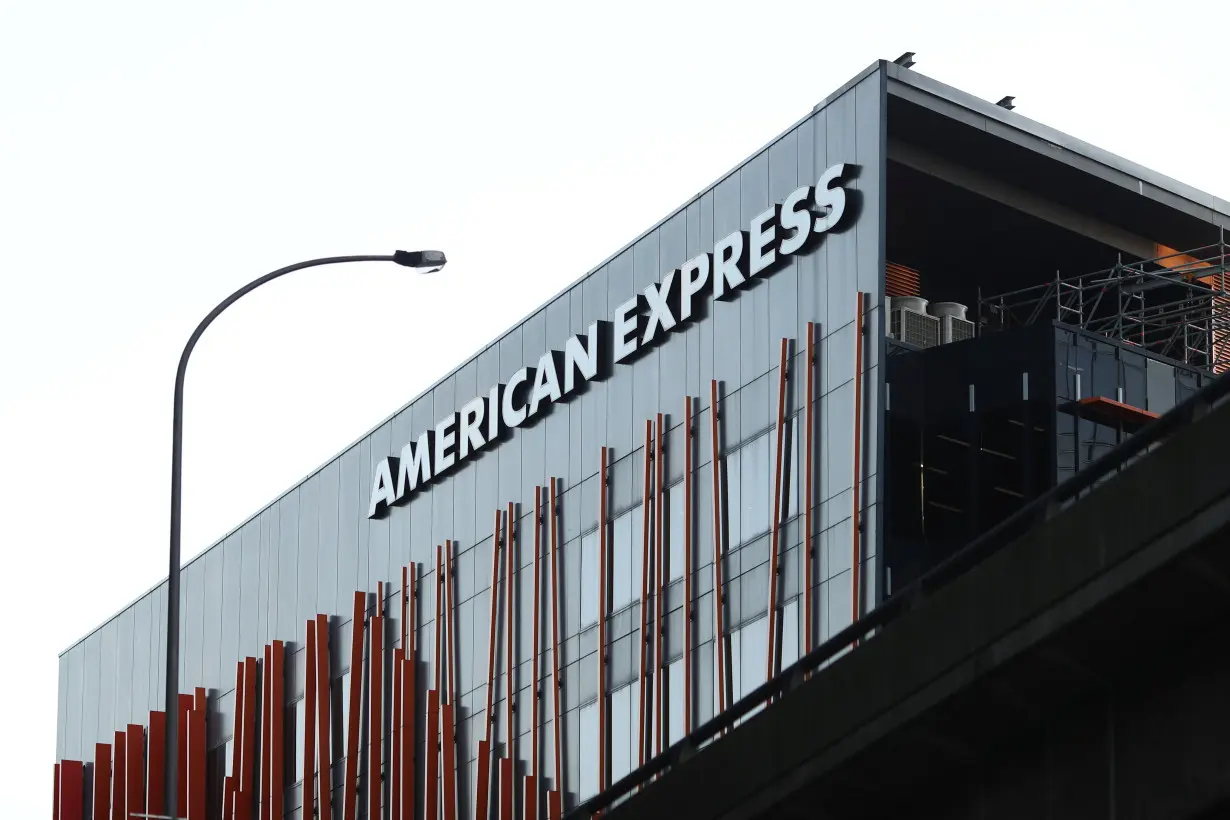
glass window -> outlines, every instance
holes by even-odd
[[[766,532],[769,528],[770,518],[771,476],[769,447],[771,439],[776,440],[772,435],[763,435],[741,450],[741,497],[742,503],[740,544]]]
[[[225,758],[224,763],[225,769],[224,776],[231,776],[234,774],[233,767],[234,745],[234,738],[226,742],[224,749]]]
[[[799,659],[799,602],[796,598],[783,608],[781,663],[781,668],[785,669]]]
[[[599,756],[598,751],[598,723],[597,702],[581,707],[579,716],[580,736],[579,781],[578,786],[579,798],[582,802],[597,793]]]
[[[805,415],[800,414],[788,421],[787,436],[788,445],[787,452],[787,472],[785,488],[786,498],[786,518],[799,514],[799,501],[802,491],[799,483],[802,472],[799,460],[803,452],[803,444],[799,437],[804,428]]]
[[[740,636],[739,682],[736,698],[743,697],[765,681],[768,657],[767,631],[768,623],[767,618],[760,618],[739,630]]]
[[[684,736],[684,688],[683,663],[681,658],[668,666],[668,687],[667,692],[669,701],[668,734],[668,745],[682,740]]]
[[[639,556],[640,544],[634,544],[632,535],[634,527],[634,521],[641,513],[638,507],[617,518],[614,523],[614,540],[612,576],[612,609],[617,610],[631,602],[634,596],[633,589],[639,589],[639,572],[633,573],[633,555]]]
[[[685,562],[685,540],[684,531],[685,525],[684,494],[685,486],[681,483],[668,489],[668,563],[667,580],[672,581],[683,577]]]
[[[599,607],[599,588],[600,572],[598,548],[598,532],[595,530],[581,539],[581,567],[580,626],[584,628],[597,622]]]
[[[334,760],[339,760],[344,758],[346,754],[346,739],[349,727],[349,711],[348,706],[350,683],[350,671],[333,682],[333,730],[331,736]]]
[[[632,732],[634,721],[630,710],[633,685],[628,685],[611,695],[611,770],[612,782],[616,782],[632,770],[633,750],[634,743]]]
[[[293,711],[293,719],[287,722],[287,733],[286,742],[294,751],[294,760],[293,769],[285,774],[285,778],[289,785],[301,781],[304,768],[304,745],[303,741],[305,737],[305,699],[300,699],[290,707]]]
[[[741,495],[740,491],[741,461],[742,452],[736,451],[726,456],[723,466],[723,476],[726,486],[726,542],[724,546],[724,551],[732,551],[741,544]]]

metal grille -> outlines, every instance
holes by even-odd
[[[921,348],[936,346],[940,340],[940,325],[939,318],[902,308],[892,311],[890,319],[890,330],[894,338],[911,345]]]
[[[943,324],[942,341],[946,344],[974,338],[974,323],[954,316],[947,316],[942,319]]]

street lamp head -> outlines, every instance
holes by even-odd
[[[397,250],[393,257],[393,261],[398,264],[410,268],[419,269],[424,273],[431,273],[440,270],[447,262],[445,254],[441,251],[430,250],[420,251],[407,251]]]

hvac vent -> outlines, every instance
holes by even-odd
[[[890,335],[894,339],[919,348],[928,348],[940,344],[940,320],[936,317],[906,308],[893,308],[890,313]]]
[[[939,317],[941,324],[940,333],[941,343],[946,344],[974,338],[975,323],[948,314],[948,316]]]

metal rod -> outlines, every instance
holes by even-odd
[[[862,527],[860,494],[862,470],[861,456],[863,419],[862,412],[862,398],[864,339],[864,316],[865,294],[859,291],[856,300],[856,335],[854,381],[853,489],[852,530],[852,620],[857,621],[861,614]]]
[[[597,687],[598,709],[598,791],[605,789],[607,782],[608,705],[606,692],[609,656],[606,636],[609,605],[609,570],[607,529],[609,482],[609,448],[602,446],[600,453],[600,466],[598,479],[599,505],[598,549],[599,553],[598,643],[599,658],[597,666],[598,674]]]
[[[718,381],[713,379],[710,386],[710,406],[712,485],[714,572],[714,651],[718,684],[718,713],[725,711],[727,704],[727,678],[725,664],[724,590],[722,565],[723,519],[719,425],[720,415],[718,392]]]
[[[506,611],[505,628],[506,636],[506,672],[507,676],[506,691],[507,732],[506,759],[511,762],[516,758],[514,752],[516,735],[514,719],[516,687],[515,683],[514,636],[514,611],[516,548],[519,531],[515,503],[508,502],[506,514],[506,557],[505,597]]]
[[[653,421],[645,420],[642,520],[643,551],[642,560],[642,579],[640,601],[640,639],[638,677],[639,685],[637,742],[638,746],[638,765],[643,764],[647,748],[646,717],[649,708],[646,693],[646,679],[649,669],[647,655],[651,640],[648,625],[648,602],[649,580],[651,573],[651,560],[650,545],[652,537],[651,518],[653,501],[651,496],[653,460]]]
[[[560,674],[559,609],[558,605],[560,594],[558,575],[557,543],[558,537],[557,478],[551,477],[549,485],[548,511],[552,609],[551,614],[552,646],[552,681],[554,760],[554,779],[552,791],[555,795],[554,800],[558,801],[564,789],[562,773],[562,747],[561,708],[560,697],[563,684]],[[553,798],[549,794],[548,799],[550,805]]]
[[[692,726],[693,665],[692,650],[694,631],[692,549],[694,505],[693,494],[694,448],[695,444],[693,406],[692,396],[684,396],[684,431],[685,441],[683,533],[684,537],[684,645],[683,649],[684,689],[683,697],[684,713],[684,734],[690,734]]]
[[[766,680],[772,678],[779,669],[780,618],[778,597],[780,582],[779,553],[779,540],[781,521],[783,457],[785,426],[789,341],[786,337],[780,340],[778,400],[773,486],[773,504],[772,527],[770,535],[770,563],[768,577],[769,593],[767,614],[769,619],[766,670]]]
[[[816,323],[808,322],[806,328],[806,371],[805,388],[804,475],[803,501],[804,511],[804,605],[805,616],[804,639],[804,654],[813,648],[814,598],[813,588],[815,575],[814,562],[813,510],[814,498],[813,480],[814,432],[814,380],[816,365],[815,345]]]
[[[534,788],[537,788],[537,781],[540,750],[539,742],[540,692],[540,602],[541,592],[540,587],[543,519],[542,502],[542,486],[535,486],[534,493],[533,574],[531,687],[531,745],[530,776],[534,778]]]
[[[664,485],[664,452],[665,424],[663,414],[659,413],[657,417],[654,445],[655,450],[654,469],[655,540],[654,553],[655,574],[654,591],[655,615],[653,675],[655,698],[654,718],[657,728],[655,735],[655,754],[667,746],[663,708],[666,671],[663,648],[665,625],[664,621],[665,611],[664,601],[666,584],[666,539],[664,533],[664,526],[666,497]]]

